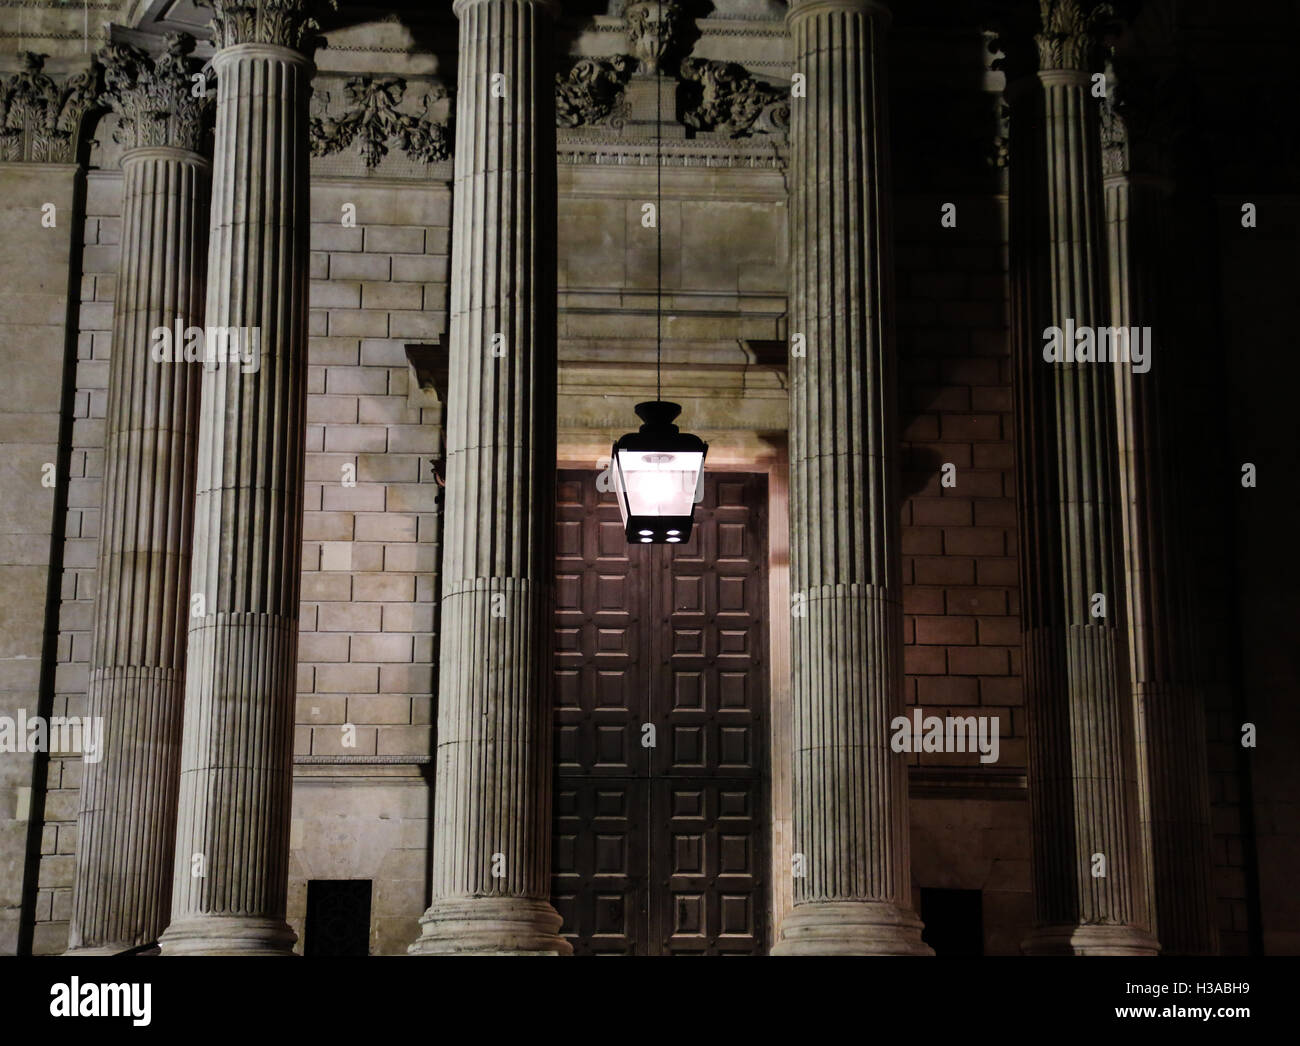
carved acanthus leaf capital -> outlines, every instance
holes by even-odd
[[[259,43],[282,46],[307,54],[313,53],[317,41],[316,32],[320,27],[314,16],[326,8],[336,9],[338,0],[198,0],[202,5],[211,7],[212,44],[219,50],[240,44]]]
[[[1098,3],[1093,0],[1040,0],[1041,29],[1035,36],[1039,59],[1039,70],[1089,70],[1099,29],[1107,19],[1114,17],[1115,12],[1109,3]]]
[[[167,146],[198,152],[203,138],[205,117],[211,106],[206,79],[190,56],[195,48],[195,38],[183,33],[168,35],[162,53],[155,58],[134,47],[118,44],[110,45],[100,53],[104,68],[104,89],[100,99],[120,117],[113,140],[127,148]]]
[[[101,89],[102,69],[96,59],[87,70],[69,77],[61,84],[44,72],[45,55],[24,51],[20,56],[22,67],[18,73],[0,83],[0,161],[75,163],[81,123],[87,112],[95,105]]]

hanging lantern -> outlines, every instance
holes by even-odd
[[[635,412],[644,421],[639,431],[623,435],[613,446],[611,471],[629,543],[680,543],[690,539],[694,506],[702,497],[703,467],[708,445],[696,435],[681,433],[673,421],[682,410],[678,404],[661,401],[648,401],[636,405]]]

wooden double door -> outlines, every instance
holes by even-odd
[[[768,693],[766,663],[766,476],[757,473],[708,473],[691,540],[681,545],[627,545],[614,495],[599,491],[596,472],[561,471],[558,486],[555,637],[555,766],[552,901],[564,920],[563,931],[579,954],[759,954],[765,952],[768,915]]]

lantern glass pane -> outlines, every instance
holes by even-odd
[[[627,503],[624,512],[625,523],[628,516],[690,516],[699,484],[704,455],[698,452],[653,452],[620,450],[618,454],[619,480],[624,492],[619,504]]]

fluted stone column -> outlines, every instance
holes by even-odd
[[[1043,30],[1035,37],[1040,69],[1011,84],[1013,329],[1016,375],[1022,610],[1030,749],[1029,769],[1036,924],[1022,948],[1028,953],[1152,954],[1158,949],[1147,928],[1143,857],[1138,831],[1138,788],[1127,660],[1113,363],[1046,361],[1046,328],[1106,327],[1110,320],[1104,263],[1106,249],[1097,106],[1086,61],[1091,42],[1089,17],[1074,0],[1041,0]]]
[[[556,418],[556,214],[554,76],[551,68],[553,5],[535,0],[456,0],[460,31],[452,243],[449,385],[435,798],[432,850],[432,899],[412,954],[460,952],[568,954],[572,948],[559,934],[561,919],[549,903],[551,758],[550,645]]]
[[[218,84],[206,313],[207,324],[238,329],[241,347],[255,339],[256,367],[224,361],[204,370],[200,419],[191,599],[202,604],[191,610],[172,917],[162,941],[163,954],[288,954],[295,938],[285,921],[290,822],[291,764],[300,581],[307,353],[308,193],[308,95],[313,66],[302,50],[310,29],[305,0],[235,4],[214,0],[214,66]]]
[[[890,13],[873,0],[795,0],[788,15],[796,71],[806,77],[807,97],[791,99],[791,332],[805,337],[805,354],[792,354],[790,405],[790,517],[793,701],[793,851],[804,872],[794,880],[794,907],[784,918],[775,954],[929,954],[910,904],[906,765],[889,747],[889,723],[902,707],[902,593],[897,511],[898,452],[896,427],[889,174],[883,43]]]
[[[1165,77],[1134,92],[1147,105],[1116,105],[1116,94],[1125,87],[1112,84],[1102,109],[1104,182],[1112,324],[1117,327],[1148,327],[1152,335],[1144,374],[1129,367],[1115,368],[1128,604],[1130,666],[1141,790],[1142,837],[1148,851],[1149,911],[1164,954],[1217,954],[1218,941],[1211,876],[1211,824],[1205,734],[1205,703],[1192,592],[1195,565],[1183,539],[1188,513],[1197,511],[1189,494],[1185,445],[1191,420],[1182,406],[1187,392],[1183,378],[1188,332],[1177,311],[1177,259],[1172,253],[1179,238],[1170,204],[1173,190],[1169,136],[1174,105],[1153,112],[1152,95],[1178,91]]]
[[[118,114],[124,176],[121,262],[115,295],[101,519],[87,714],[103,718],[103,749],[97,762],[85,761],[79,798],[77,859],[69,934],[69,952],[113,953],[157,942],[169,916],[179,771],[200,365],[157,358],[155,331],[202,325],[210,165],[199,154],[203,103],[193,97],[187,56],[195,45],[191,37],[172,37],[156,62],[135,49],[114,46],[104,56],[107,104]]]

